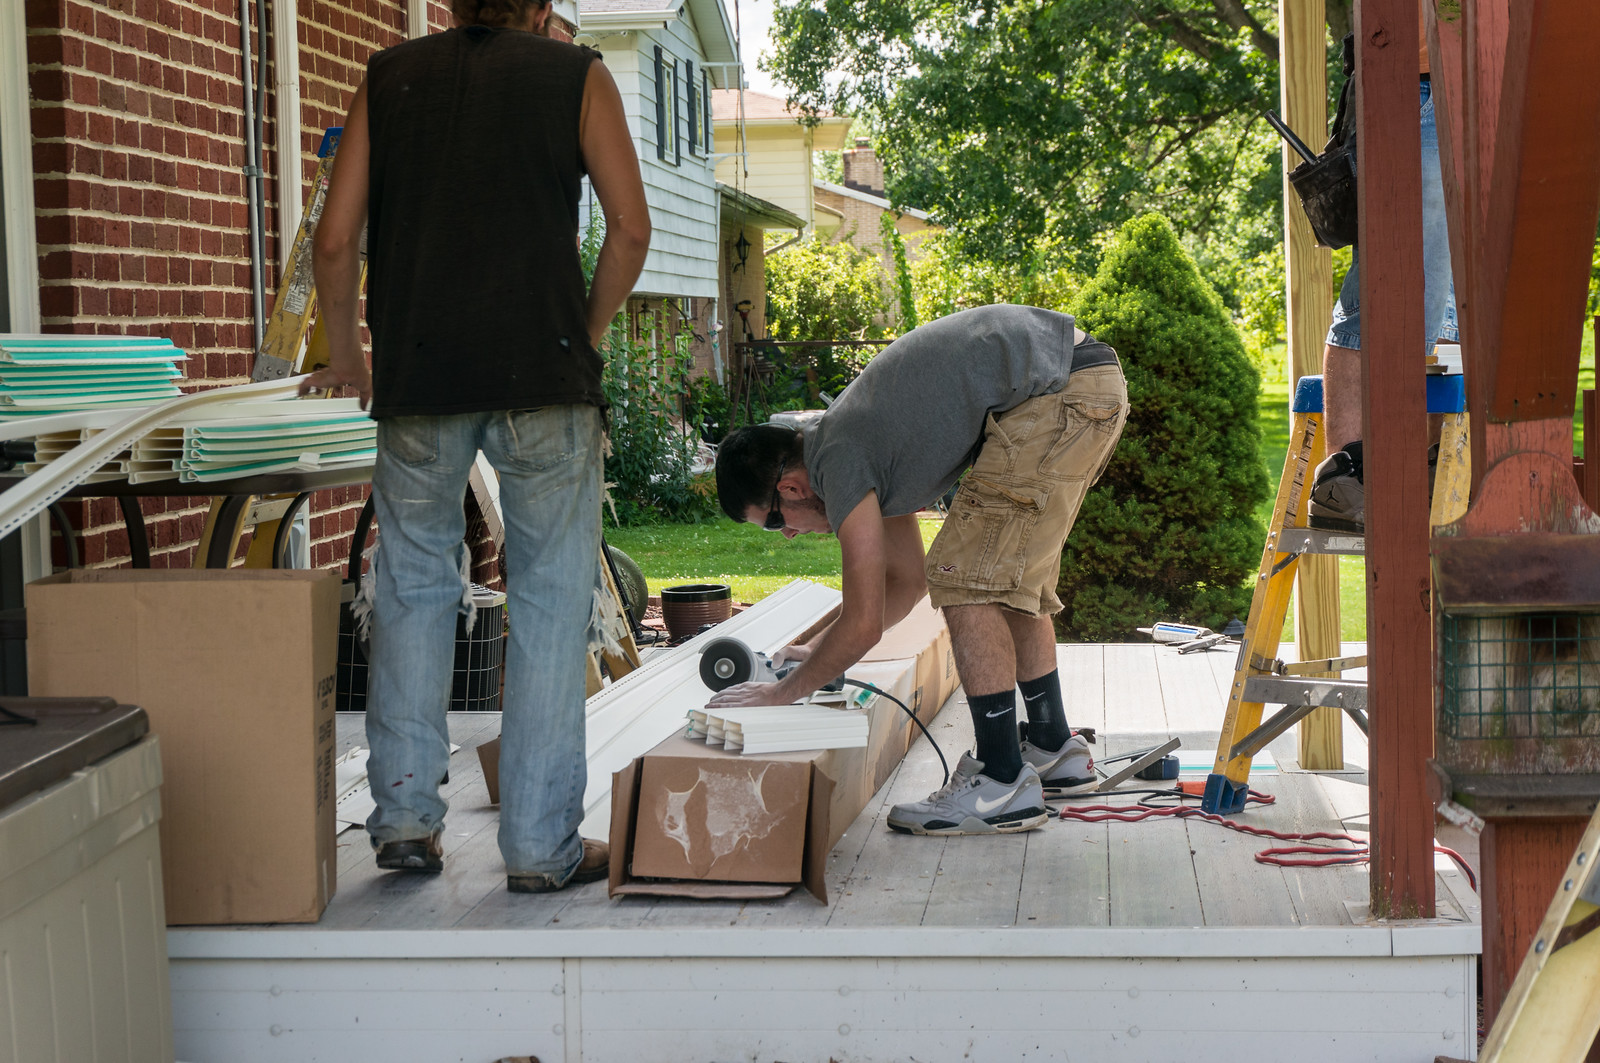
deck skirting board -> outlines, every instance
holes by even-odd
[[[1471,1057],[1477,1018],[1472,954],[1413,956],[1332,954],[1254,957],[1113,956],[1048,957],[1018,954],[1025,937],[1058,937],[1050,933],[990,934],[991,956],[859,956],[495,958],[335,958],[322,951],[328,938],[386,938],[378,933],[314,935],[323,958],[203,959],[173,953],[172,984],[178,1058],[193,1063],[282,1063],[492,1059],[532,1055],[547,1063],[622,1060],[639,1063],[721,1060],[1096,1060],[1204,1063],[1250,1059],[1293,1059],[1298,1063],[1410,1063],[1439,1054]],[[1385,937],[1386,932],[1357,929],[1355,941]],[[782,935],[746,932],[741,936],[759,941]],[[1102,929],[1078,935],[1109,941]],[[412,933],[413,942],[447,935]]]
[[[1322,927],[1127,927],[1035,928],[863,927],[846,929],[728,928],[643,929],[417,930],[172,929],[167,934],[171,961],[198,960],[302,959],[307,960],[653,958],[980,958],[1003,955],[1025,958],[1327,958],[1477,955],[1481,950],[1481,927],[1475,923],[1430,923],[1421,925]]]

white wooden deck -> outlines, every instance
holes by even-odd
[[[939,762],[923,739],[831,853],[826,906],[799,890],[779,902],[743,903],[607,897],[603,882],[544,897],[508,894],[474,746],[499,732],[496,714],[456,714],[444,874],[436,877],[378,874],[361,831],[341,834],[338,895],[318,925],[169,931],[178,1058],[193,1063],[258,1060],[484,1060],[533,1055],[542,1060],[713,1060],[1170,1059],[1425,1060],[1439,1053],[1471,1058],[1475,1048],[1475,959],[1480,947],[1476,897],[1448,860],[1439,863],[1437,920],[1379,925],[1366,919],[1366,867],[1288,869],[1256,864],[1252,854],[1272,844],[1196,820],[1089,825],[1060,821],[1020,836],[937,839],[892,834],[880,820],[894,802],[923,796],[940,783]],[[1100,730],[1099,753],[1119,752],[1177,735],[1186,750],[1213,753],[1234,653],[1181,654],[1149,645],[1074,645],[1059,650],[1071,724]],[[1366,829],[1365,740],[1347,726],[1347,772],[1315,775],[1297,770],[1292,733],[1271,747],[1283,770],[1251,780],[1278,799],[1239,818],[1285,831]],[[959,690],[930,728],[952,762],[970,743],[970,725]],[[363,744],[360,716],[340,719],[342,744]]]

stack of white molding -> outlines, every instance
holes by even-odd
[[[308,471],[370,465],[376,454],[376,425],[354,399],[297,399],[286,397],[274,400],[245,400],[215,404],[145,432],[128,448],[88,475],[84,483],[126,478],[132,484],[176,479],[182,482],[206,482],[271,472]],[[39,433],[35,438],[35,461],[22,466],[25,473],[35,473],[106,429],[100,424]],[[112,423],[127,411],[78,414],[77,418]]]
[[[604,839],[609,836],[612,775],[672,735],[683,733],[688,711],[704,707],[712,694],[698,675],[701,650],[713,640],[728,637],[738,638],[755,651],[772,653],[807,629],[841,601],[840,591],[798,579],[731,619],[673,649],[653,655],[644,665],[590,697],[586,706],[588,783],[584,799],[585,818],[581,830],[585,837]]]
[[[178,396],[183,373],[178,364],[188,357],[168,340],[157,337],[66,335],[0,335],[0,420],[84,410],[109,410],[152,404]]]
[[[690,710],[687,737],[706,741],[708,745],[746,754],[763,754],[809,750],[864,747],[868,744],[869,726],[865,710],[827,707],[823,705],[796,705],[714,709],[710,707]]]
[[[376,424],[354,399],[322,399],[310,401],[235,403],[202,420],[181,421],[182,451],[172,465],[182,482],[204,482],[269,473],[322,470],[370,465],[376,456]],[[141,444],[151,440],[151,435],[173,431],[169,428],[147,435]],[[171,438],[160,441],[170,448]]]

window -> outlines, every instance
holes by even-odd
[[[679,103],[680,79],[678,60],[667,57],[659,44],[654,50],[656,133],[656,157],[676,165],[681,164],[682,144],[682,109]]]
[[[702,70],[702,104],[703,120],[702,124],[704,147],[707,154],[713,152],[714,142],[714,135],[712,117],[712,104],[711,87],[708,73]]]

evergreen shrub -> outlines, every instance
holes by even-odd
[[[1127,379],[1131,412],[1124,434],[1102,479],[1088,494],[1065,552],[1058,593],[1066,607],[1057,622],[1063,638],[1090,641],[1134,641],[1136,628],[1158,620],[1184,621],[1215,628],[1247,613],[1266,531],[1253,514],[1270,489],[1261,461],[1257,406],[1259,376],[1221,299],[1201,275],[1165,219],[1152,213],[1126,223],[1072,308],[1081,326],[1117,349]]]

